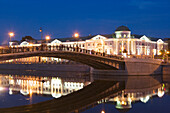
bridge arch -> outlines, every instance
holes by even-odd
[[[17,53],[9,54],[1,56],[0,57],[1,61],[4,60],[16,59],[21,58],[31,57],[35,56],[50,57],[62,58],[65,59],[70,60],[84,64],[92,67],[96,69],[103,69],[116,70],[118,69],[106,63],[107,61],[108,63],[107,59],[104,59],[100,57],[98,57],[91,55],[75,52],[65,51],[42,51],[38,52],[38,51],[36,52],[31,52]]]
[[[124,70],[125,68],[125,62],[119,57],[105,54],[105,53],[96,52],[92,50],[88,50],[77,47],[70,47],[62,45],[58,46],[58,45],[51,46],[45,45],[40,45],[42,46],[38,46],[20,47],[10,47],[9,49],[10,53],[6,54],[0,55],[0,59],[1,61],[4,60],[14,59],[30,57],[37,56],[50,57],[54,57],[66,59],[82,63],[92,67],[96,69],[104,69],[119,70],[117,69]]]

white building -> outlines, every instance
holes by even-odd
[[[145,35],[140,37],[135,37],[131,35],[131,32],[128,27],[124,26],[119,26],[115,31],[115,36],[107,37],[100,35],[84,39],[74,40],[70,38],[70,39],[62,41],[60,41],[64,39],[55,39],[50,42],[47,44],[48,46],[63,45],[70,47],[75,47],[78,45],[79,48],[90,50],[94,50],[94,51],[108,54],[113,55],[121,55],[126,53],[128,55],[136,55],[134,56],[141,55],[146,55],[148,56],[159,55],[161,54],[160,51],[163,50],[167,51],[168,47],[168,43],[163,43],[165,42],[161,39],[154,40],[154,41],[150,39],[146,36]],[[19,45],[14,45],[17,46],[30,46],[28,45],[35,46],[40,46],[40,44],[30,44],[25,41],[26,42],[23,42]],[[71,40],[73,41],[70,41]]]

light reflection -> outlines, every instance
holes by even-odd
[[[0,87],[0,91],[4,90],[4,88],[2,87]]]
[[[140,101],[144,103],[147,103],[151,97],[156,96],[156,95],[160,98],[164,96],[165,92],[163,89],[165,89],[165,84],[161,84],[163,85],[159,85],[155,87],[152,90],[152,88],[149,90],[145,89],[147,90],[143,90],[135,91],[135,88],[134,90],[129,92],[130,91],[122,91],[122,93],[118,95],[113,98],[110,99],[110,101],[116,102],[116,106],[114,106],[118,109],[128,109],[132,108],[132,102],[135,102]]]
[[[62,95],[66,95],[75,91],[82,89],[85,85],[85,84],[89,84],[91,82],[84,80],[79,80],[75,78],[75,80],[73,79],[69,80],[67,77],[67,79],[63,79],[58,77],[48,77],[30,76],[23,76],[15,75],[11,75],[9,76],[0,76],[0,92],[2,89],[3,91],[5,86],[8,88],[9,88],[9,94],[12,95],[17,93],[18,92],[23,95],[26,96],[30,96],[30,101],[31,99],[33,94],[39,94],[53,96],[51,97],[58,98],[62,96]],[[1,81],[4,81],[4,79],[6,80],[5,84],[3,82],[3,88],[1,85]]]

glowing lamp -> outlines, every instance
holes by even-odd
[[[105,113],[104,109],[103,111],[102,109],[101,113]]]
[[[162,55],[162,52],[159,52],[159,55]]]
[[[12,33],[11,31],[9,34],[10,37],[13,37],[14,35],[13,31]]]
[[[75,33],[74,36],[76,38],[80,37],[79,36],[79,33]]]
[[[50,40],[50,36],[47,35],[46,38],[46,40]]]

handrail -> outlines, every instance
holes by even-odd
[[[87,54],[92,55],[104,57],[108,58],[112,58],[120,60],[123,60],[123,58],[118,56],[112,55],[107,54],[103,52],[104,53],[93,51],[95,50],[89,50],[78,47],[72,47],[61,45],[52,45],[54,46],[48,45],[50,46],[46,45],[40,45],[42,46],[37,46],[21,47],[10,47],[6,49],[0,49],[0,54],[18,53],[30,52],[45,51],[66,51],[75,52]]]

